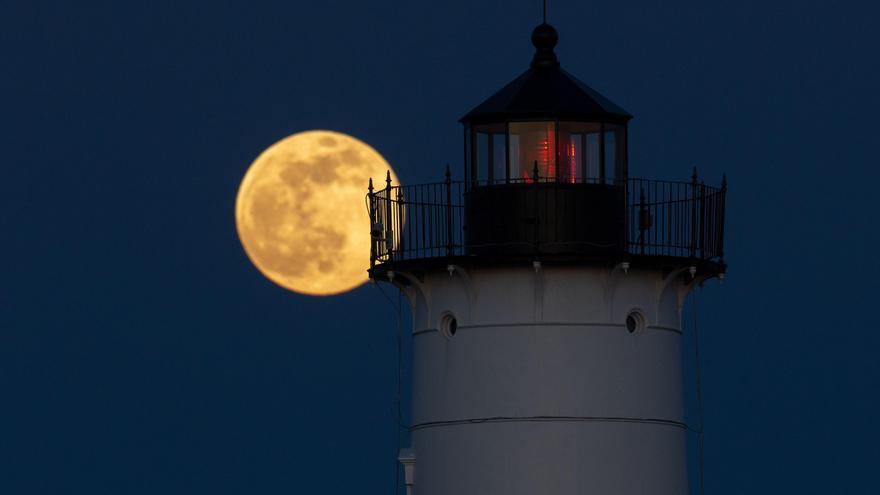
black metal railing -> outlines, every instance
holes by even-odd
[[[691,182],[662,181],[632,178],[608,186],[623,187],[625,194],[625,246],[621,254],[688,258],[696,260],[723,262],[724,211],[727,185],[724,178],[720,188],[709,186],[698,180],[695,170]],[[400,261],[468,255],[469,247],[465,243],[464,193],[476,185],[451,180],[448,168],[444,182],[405,186],[394,186],[387,175],[384,188],[375,190],[370,180],[367,202],[371,225],[371,268],[378,264]],[[520,183],[531,184],[572,184],[536,176]],[[535,252],[540,254],[540,246],[535,246]],[[592,185],[596,181],[581,181]],[[584,215],[597,213],[584,211]]]
[[[683,257],[705,260],[723,260],[724,215],[726,190],[726,178],[722,179],[721,188],[709,186],[698,180],[695,170],[691,182],[679,182],[637,179],[627,179],[627,251],[631,254]]]
[[[463,183],[451,180],[448,169],[445,182],[405,186],[392,186],[390,176],[386,176],[386,188],[373,191],[371,180],[367,201],[371,224],[371,266],[389,261],[430,258],[459,255],[463,253]]]

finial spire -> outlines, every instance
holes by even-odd
[[[546,24],[547,22],[547,0],[543,0],[543,23]]]
[[[536,49],[531,66],[534,68],[547,68],[558,67],[559,63],[555,53],[554,49],[558,41],[558,35],[555,28],[545,22],[535,28],[532,33],[531,38],[532,42]]]

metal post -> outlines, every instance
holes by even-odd
[[[623,249],[625,253],[629,253],[630,245],[630,241],[631,215],[629,203],[630,187],[630,182],[628,178],[627,180],[623,182],[622,193],[622,203],[621,207],[623,210]]]
[[[720,199],[720,205],[717,222],[719,230],[718,239],[718,253],[720,261],[723,265],[724,228],[725,220],[725,210],[726,194],[728,185],[727,181],[726,174],[723,174],[721,186]]]
[[[605,128],[604,123],[600,123],[599,146],[599,184],[606,184],[606,173],[605,169],[606,165],[605,160]]]
[[[372,273],[375,263],[377,254],[376,249],[376,240],[374,234],[373,227],[375,224],[375,203],[373,182],[370,176],[368,186],[368,210],[370,226],[370,235],[371,239],[370,248],[370,272]]]
[[[453,213],[451,187],[451,172],[448,164],[447,163],[445,174],[446,198],[446,215],[447,237],[447,256],[452,256],[454,244],[453,241]]]
[[[705,184],[701,182],[699,189],[700,209],[699,223],[700,227],[699,236],[699,250],[701,258],[706,258],[706,253],[705,236],[707,228],[706,227],[706,215],[705,200],[706,196],[705,191]]]
[[[690,247],[690,257],[695,258],[696,254],[697,230],[697,208],[696,200],[698,181],[697,169],[694,166],[693,170],[691,184],[691,224],[690,228],[691,232]]]
[[[639,226],[640,234],[639,238],[640,244],[640,254],[645,255],[645,232],[648,227],[648,222],[644,189],[643,186],[640,190],[639,215]]]
[[[468,166],[470,161],[469,158],[469,152],[468,147],[469,143],[468,136],[469,130],[469,126],[465,125],[463,138],[464,144],[464,180],[465,188],[467,189],[469,182],[469,175]]]
[[[405,251],[403,232],[404,220],[404,207],[405,199],[403,195],[403,191],[401,186],[398,186],[396,195],[397,199],[397,220],[395,223],[395,230],[398,236],[397,248],[398,258],[402,260],[402,255]],[[394,240],[392,237],[391,242],[392,249],[394,245]]]
[[[386,201],[385,210],[385,240],[386,246],[385,246],[389,261],[393,259],[392,222],[392,218],[391,201],[392,203],[391,193],[392,185],[391,187],[390,169],[386,174],[385,203]]]

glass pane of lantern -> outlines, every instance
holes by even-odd
[[[624,127],[619,125],[609,124],[604,124],[605,179],[605,183],[609,184],[613,184],[616,178],[622,178],[626,176],[626,171],[625,154],[626,156]]]
[[[559,169],[560,181],[574,183],[582,182],[583,170],[582,172],[583,152],[583,144],[582,135],[573,135],[566,136],[570,139],[567,142],[562,140],[562,137],[560,133],[560,148]]]
[[[499,180],[504,181],[506,173],[506,157],[504,151],[505,123],[493,123],[475,126],[475,140],[473,154],[476,163],[475,174],[477,185],[486,185]]]
[[[604,175],[606,184],[610,184],[613,183],[614,177],[614,166],[616,162],[616,136],[613,130],[606,127],[604,134],[604,151],[605,155],[604,160],[605,173]]]
[[[597,132],[591,133],[585,135],[586,147],[586,153],[585,151],[587,181],[593,183],[598,183],[600,179],[600,135],[597,129]]]
[[[506,183],[506,140],[504,134],[492,134],[493,160],[493,177],[495,183]]]
[[[511,179],[520,181],[531,182],[536,161],[540,180],[556,179],[556,162],[555,158],[556,150],[554,122],[511,122],[509,126],[510,140],[510,151]]]
[[[478,185],[484,185],[487,183],[489,166],[488,160],[489,156],[489,134],[480,132],[477,132],[476,137],[476,177]]]
[[[509,135],[508,139],[509,141],[509,152],[510,162],[509,177],[511,182],[522,181],[524,171],[520,170],[519,157],[520,140],[518,135]]]
[[[599,181],[599,148],[600,124],[596,123],[574,122],[560,122],[558,134],[559,138],[559,170],[560,180],[566,182],[583,182],[594,183]]]

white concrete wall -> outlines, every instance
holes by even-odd
[[[658,270],[621,269],[544,267],[537,271],[528,266],[520,268],[465,270],[428,274],[421,281],[407,274],[396,275],[414,281],[407,293],[413,306],[414,322],[413,419],[414,495],[515,495],[524,494],[681,495],[687,493],[685,441],[682,406],[680,308],[691,278],[685,271],[665,276]],[[624,327],[628,311],[638,308],[648,324],[644,330],[631,334]],[[456,334],[449,338],[437,330],[443,313],[452,312],[459,322]]]

